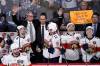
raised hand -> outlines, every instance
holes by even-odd
[[[63,13],[63,9],[61,7],[58,11],[58,15],[61,16],[62,16]]]
[[[20,9],[19,6],[15,5],[13,5],[12,10],[13,15],[17,15],[16,14],[19,10]]]

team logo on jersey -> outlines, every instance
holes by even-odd
[[[22,60],[17,60],[18,65],[19,64],[23,64],[24,61]]]
[[[76,37],[77,40],[79,40],[79,37]]]
[[[54,38],[58,38],[57,35],[54,35]]]
[[[93,44],[96,44],[96,41],[93,41]]]

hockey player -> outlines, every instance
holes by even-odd
[[[0,36],[0,62],[1,64],[1,59],[5,54],[6,56],[9,52],[9,47],[7,43],[6,45],[5,39],[1,34]]]
[[[60,45],[60,37],[57,31],[57,27],[56,23],[50,22],[52,23],[48,24],[48,31],[47,36],[46,34],[44,38],[45,46],[43,50],[43,54],[44,58],[45,61],[43,62],[48,62],[55,63],[59,62],[60,50],[59,51]]]
[[[30,64],[30,60],[29,62],[27,55],[24,55],[20,53],[20,50],[18,44],[15,44],[15,43],[11,45],[10,50],[11,48],[11,53],[10,53],[7,55],[3,56],[3,58],[1,60],[4,65],[11,66],[17,65],[20,66],[24,66],[22,65],[27,66],[31,65]]]
[[[1,62],[1,57],[3,56],[2,51],[4,43],[4,40],[2,36],[0,34],[0,64]]]
[[[67,61],[68,62],[79,62],[80,60],[80,54],[79,43],[81,36],[81,34],[75,32],[75,25],[72,23],[68,23],[66,29],[67,27],[67,32],[65,34],[61,35],[61,44],[63,48],[63,52],[62,56],[63,54],[63,60]],[[65,48],[65,52],[64,54],[64,50]],[[62,50],[61,52],[62,53]]]
[[[86,36],[80,40],[81,51],[82,55],[82,60],[85,62],[98,62],[100,57],[100,47],[99,49],[100,45],[100,39],[96,37],[95,37],[93,33],[95,33],[92,31],[94,31],[93,27],[89,26],[86,28]]]
[[[18,31],[17,29],[18,34],[19,35],[15,37],[14,42],[15,43],[19,45],[19,48],[23,48],[22,49],[23,52],[21,53],[27,54],[30,60],[30,53],[32,53],[32,50],[30,46],[31,41],[30,37],[27,33],[25,27],[22,25],[21,25],[17,27]]]

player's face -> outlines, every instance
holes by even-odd
[[[93,30],[91,29],[87,29],[86,31],[86,35],[89,36],[93,36]]]
[[[40,15],[40,20],[41,24],[45,24],[46,20],[46,18],[43,14],[41,17]]]
[[[69,25],[67,29],[67,31],[74,31],[75,30],[75,26],[73,25]]]
[[[20,50],[18,49],[14,49],[13,48],[12,53],[16,56],[20,54]]]
[[[20,34],[25,35],[26,31],[26,29],[24,27],[19,30],[20,32]]]
[[[48,30],[50,34],[53,34],[54,32],[53,33],[52,29],[50,29]]]

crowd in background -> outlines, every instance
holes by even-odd
[[[49,21],[53,20],[54,22],[58,22],[56,23],[60,25],[57,26],[61,27],[61,29],[65,28],[62,26],[65,25],[69,22],[70,22],[70,19],[69,12],[75,10],[92,10],[97,13],[100,14],[99,11],[100,11],[99,7],[100,3],[99,0],[70,0],[72,1],[68,0],[69,1],[65,0],[50,0],[52,1],[46,0],[20,0],[22,1],[18,0],[17,1],[15,0],[9,0],[11,1],[7,0],[9,1],[3,0],[0,1],[1,2],[0,7],[0,26],[1,24],[0,29],[1,29],[0,32],[4,32],[8,30],[8,32],[14,31],[15,28],[12,29],[12,28],[8,26],[11,25],[13,27],[17,26],[15,25],[20,25],[15,23],[17,22],[14,22],[12,17],[13,13],[14,12],[17,17],[18,20],[22,20],[22,21],[26,19],[26,12],[30,10],[34,13],[34,19],[39,19],[39,15],[43,12],[45,12],[47,15],[47,21]],[[4,28],[3,25],[7,25],[2,23],[6,22],[9,24],[7,24],[9,29]],[[77,28],[77,30],[81,31],[80,30],[80,29]],[[57,18],[61,17],[60,20]],[[4,17],[4,19],[1,18]],[[81,1],[86,1],[84,2]],[[60,21],[57,21],[58,20]]]

